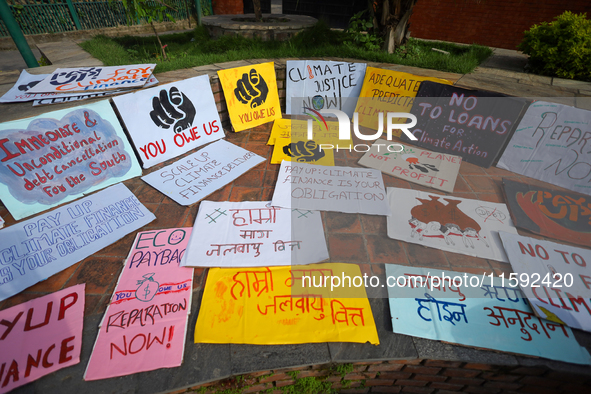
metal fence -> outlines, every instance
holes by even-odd
[[[9,6],[17,22],[25,35],[33,34],[56,33],[79,30],[95,29],[108,27],[123,26],[127,24],[127,20],[122,2],[118,0],[110,1],[42,0],[9,0]],[[177,20],[186,19],[195,12],[195,0],[172,0],[168,3],[176,10],[170,10],[169,14]],[[211,14],[211,0],[201,0],[202,10],[205,15]],[[2,20],[0,20],[0,37],[10,36]],[[135,19],[132,24],[137,25],[142,23],[142,19]],[[77,19],[80,23],[78,28],[76,24]]]

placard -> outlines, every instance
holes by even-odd
[[[89,92],[113,89],[130,88],[138,88],[144,86],[151,76],[156,64],[135,64],[137,65],[114,66],[106,67],[102,66],[94,67],[60,68],[56,69],[52,74],[28,90],[28,93],[38,93]]]
[[[379,170],[383,173],[414,183],[452,193],[461,164],[462,157],[423,150],[409,145],[393,144],[386,140],[378,139],[362,157],[358,163],[363,166]]]
[[[84,377],[87,381],[127,375],[139,372],[180,366],[183,358],[188,318],[191,307],[192,291],[193,269],[179,266],[180,260],[184,254],[192,228],[172,228],[138,233],[120,276],[109,305],[102,320],[97,338]]]
[[[547,241],[500,232],[500,236],[516,277],[510,279],[513,283],[517,283],[528,299],[536,315],[554,322],[567,325],[574,328],[591,331],[591,270],[587,264],[591,262],[591,250],[579,248]]]
[[[142,162],[144,168],[148,168],[208,143],[224,137],[224,133],[216,106],[208,74],[159,86],[151,89],[143,89],[131,94],[114,97],[113,100],[125,124]]]
[[[351,342],[380,344],[372,312],[363,286],[354,290],[355,298],[333,296],[326,288],[320,289],[311,285],[313,278],[320,281],[323,275],[361,277],[361,272],[358,265],[352,264],[331,263],[300,267],[264,267],[253,269],[228,269],[214,268],[209,271],[200,310],[195,328],[195,343],[229,343],[267,345],[336,342]],[[296,283],[301,287],[298,295],[292,294]]]
[[[3,203],[17,221],[21,219],[113,184],[141,175],[141,169],[108,100],[48,113],[36,117],[0,124],[0,193]]]
[[[178,203],[185,206],[190,205],[200,200],[234,180],[255,166],[265,161],[262,157],[224,140],[220,140],[179,160],[168,166],[142,177],[144,181]]]
[[[405,135],[400,135],[403,141],[438,152],[462,156],[464,161],[486,168],[490,167],[500,153],[515,127],[521,113],[526,104],[525,100],[513,98],[497,93],[485,91],[471,90],[436,83],[427,81],[421,84],[411,111],[417,118],[417,125],[410,130],[418,140],[413,142]]]
[[[591,197],[582,194],[565,192],[513,181],[503,177],[504,194],[515,226],[544,236],[581,245],[587,247],[591,245]]]
[[[118,184],[107,189],[29,220],[14,224],[0,231],[0,300],[3,300],[53,275],[93,254],[154,220],[155,216],[146,208],[139,201],[123,184]]]
[[[74,365],[79,363],[82,343],[83,320],[85,297],[85,284],[79,284],[45,296],[11,307],[0,312],[0,362],[0,393],[5,393],[63,368]]]
[[[230,118],[234,131],[238,132],[247,129],[281,118],[281,109],[279,101],[274,63],[270,62],[217,71],[222,87]]]
[[[536,317],[525,300],[519,288],[498,277],[473,275],[468,273],[428,269],[386,264],[386,274],[390,279],[388,291],[393,330],[396,333],[471,346],[539,357],[572,363],[589,365],[591,361],[588,351],[579,345],[571,329],[563,325]]]
[[[282,161],[291,161],[315,164],[326,166],[334,166],[334,153],[333,149],[327,149],[321,146],[321,143],[315,140],[284,138],[276,138],[271,160],[271,164],[281,164]]]
[[[297,60],[286,62],[286,114],[307,114],[306,108],[317,110],[326,109],[324,110],[337,109],[343,111],[351,118],[363,83],[366,67],[366,63],[353,63],[329,61]]]
[[[200,205],[187,251],[181,262],[181,266],[202,267],[257,267],[269,265],[293,265],[317,263],[329,258],[320,213],[315,211],[282,208],[271,206],[270,202],[225,202],[203,201]]]
[[[388,237],[395,239],[457,253],[509,263],[497,231],[504,231],[514,234],[518,234],[510,218],[507,206],[503,204],[428,193],[409,189],[393,188],[388,188],[388,200],[392,209],[392,215],[387,218],[387,227]]]
[[[576,108],[560,104],[538,101],[531,104],[527,110],[497,165],[498,167],[575,191],[581,193],[591,195],[591,129],[591,111]]]
[[[379,170],[339,166],[329,167],[317,165],[284,161],[281,166],[273,197],[273,206],[298,209],[372,214],[377,215],[389,215],[390,211],[381,174]]]
[[[281,138],[297,140],[308,140],[308,121],[299,119],[275,119],[267,145],[275,145],[276,139]],[[339,140],[339,126],[338,122],[327,121],[326,123],[313,121],[312,123],[312,139],[316,142],[346,149],[353,145],[352,139],[344,140]]]
[[[399,112],[409,113],[415,98],[421,85],[425,81],[430,81],[442,84],[452,84],[448,80],[430,77],[424,77],[402,72],[372,67],[367,67],[361,91],[354,111],[358,113],[359,121],[359,125],[375,130],[379,128],[378,113]],[[393,134],[400,137],[400,131],[395,130]],[[407,119],[402,119],[401,122],[405,123]]]

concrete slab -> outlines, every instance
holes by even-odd
[[[247,66],[249,65],[249,63],[243,60],[238,60],[240,61],[234,61],[222,63],[214,63],[214,65],[222,69],[229,69],[238,67]]]
[[[528,56],[519,51],[505,49],[499,48],[495,48],[492,55],[481,64],[482,67],[515,71],[520,72],[524,72],[524,69],[528,61]]]
[[[552,85],[554,86],[566,88],[571,89],[576,89],[591,90],[591,82],[586,82],[566,79],[558,78],[553,78]]]
[[[502,365],[518,365],[519,363],[516,356],[509,354],[455,345],[439,341],[435,341],[423,338],[413,337],[413,341],[420,359],[432,359],[452,361],[459,361],[475,363]]]
[[[27,65],[19,51],[15,50],[8,50],[4,51],[0,51],[0,59],[1,57],[0,66],[0,71],[23,70],[21,69],[27,68]],[[32,49],[33,54],[38,61],[40,60],[42,56],[39,50],[35,48]]]

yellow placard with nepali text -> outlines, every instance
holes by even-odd
[[[379,129],[379,113],[384,113],[384,133],[386,130],[386,114],[389,112],[401,112],[408,113],[412,107],[415,98],[422,81],[431,81],[443,84],[453,84],[449,81],[438,78],[418,76],[413,74],[371,67],[367,67],[363,85],[357,103],[355,111],[358,113],[359,121],[359,125],[375,130]],[[406,119],[402,118],[398,118],[395,123],[407,123]],[[399,137],[401,132],[395,130],[393,134]]]
[[[269,62],[218,71],[218,73],[224,94],[232,126],[236,132],[251,128],[281,118],[281,111],[277,87],[276,76],[273,62]]]
[[[357,283],[354,278],[362,276],[359,266],[354,264],[328,263],[300,266],[245,268],[231,269],[213,268],[209,271],[195,330],[194,343],[225,343],[266,345],[335,342],[350,342],[380,344],[370,305],[364,287],[344,286],[331,290],[331,280],[326,277],[351,277],[352,284]]]

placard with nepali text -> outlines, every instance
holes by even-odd
[[[227,202],[203,201],[200,205],[186,253],[181,263],[182,266],[202,267],[257,267],[269,265],[295,265],[316,263],[329,258],[320,212],[314,211],[282,208],[271,206],[270,202],[261,201]]]
[[[452,193],[461,164],[462,157],[423,150],[409,145],[393,144],[386,140],[378,139],[357,163],[366,167],[377,169],[386,174],[414,183]]]
[[[399,240],[452,252],[509,263],[497,231],[504,231],[514,234],[518,234],[512,223],[508,210],[505,204],[435,194],[410,189],[394,188],[388,188],[388,198],[393,215],[387,217],[387,227],[388,237]]]
[[[74,365],[79,363],[82,344],[83,320],[85,297],[85,284],[79,284],[0,311],[0,357],[0,393],[5,393],[63,368]]]
[[[485,91],[471,90],[427,81],[421,84],[411,111],[417,117],[417,126],[409,130],[418,140],[414,141],[409,139],[404,133],[400,138],[405,142],[438,152],[461,156],[464,161],[486,168],[490,167],[498,156],[515,127],[522,111],[526,104],[526,100],[513,98],[497,93]]]
[[[0,124],[0,196],[6,207],[16,220],[20,219],[83,196],[94,191],[140,175],[141,169],[115,114],[108,100],[104,100],[95,103],[43,114],[41,116]]]
[[[274,63],[270,62],[217,71],[222,87],[230,118],[234,131],[238,132],[250,128],[281,118],[281,114]]]
[[[286,114],[300,114],[309,113],[306,109],[323,110],[337,109],[344,112],[351,118],[362,86],[366,68],[366,63],[355,63],[328,61],[306,60],[291,60],[286,62]]]
[[[187,156],[168,166],[142,177],[144,181],[181,205],[190,205],[200,200],[229,183],[257,165],[265,161],[262,157],[224,140],[219,140]]]
[[[591,263],[591,250],[556,243],[527,237],[500,232],[500,236],[516,277],[509,280],[518,284],[530,303],[537,316],[574,328],[591,331],[591,268],[587,265]]]
[[[386,276],[394,278],[396,286],[388,285],[388,293],[393,330],[396,333],[471,346],[546,358],[554,360],[587,365],[591,364],[591,358],[587,350],[579,345],[571,329],[558,323],[541,319],[534,314],[519,288],[491,274],[487,276],[459,272],[428,269],[386,264]]]
[[[361,91],[354,111],[358,113],[359,125],[375,130],[379,129],[379,113],[398,112],[408,113],[411,109],[416,95],[421,85],[425,81],[430,81],[442,84],[451,84],[451,82],[439,78],[427,77],[396,71],[372,67],[367,67]],[[395,130],[393,134],[399,136],[401,132]],[[400,123],[405,123],[406,119],[402,119]]]
[[[174,228],[160,230],[146,231],[138,233],[124,266],[109,305],[102,320],[94,348],[84,376],[84,380],[96,380],[165,368],[180,366],[183,359],[188,317],[191,308],[193,269],[178,266],[185,251],[192,228]]]
[[[225,137],[211,88],[208,74],[192,78],[163,85],[149,89],[143,89],[133,93],[114,97],[113,101],[126,126],[135,147],[145,168],[158,164],[203,145]]]
[[[379,215],[390,215],[390,210],[387,200],[381,172],[377,170],[360,168],[336,166],[331,167],[309,164],[283,161],[276,184],[272,202],[274,206],[310,210],[332,211],[350,213],[361,213]]]
[[[326,276],[338,276],[361,277],[360,267],[355,264],[330,263],[298,267],[264,267],[249,269],[228,269],[214,268],[209,271],[195,330],[195,343],[229,343],[267,345],[336,342],[350,342],[380,344],[371,308],[363,286],[350,288],[334,294],[330,291],[330,286],[322,288],[312,287],[315,279],[316,284]]]
[[[515,226],[544,236],[588,247],[591,245],[591,196],[542,187],[514,181],[503,177],[504,194]]]
[[[531,104],[527,110],[497,165],[497,167],[572,190],[584,194],[591,195],[591,111],[549,102],[538,101]]]
[[[150,78],[156,65],[157,64],[138,64],[134,65],[114,66],[107,67],[103,66],[82,67],[72,68],[58,68],[49,76],[31,88],[27,93],[48,93],[79,92],[89,92],[113,89],[132,88],[138,88],[144,86]]]
[[[53,275],[93,254],[154,220],[155,216],[121,183],[109,188],[29,220],[14,224],[0,231],[0,300],[3,300]]]

